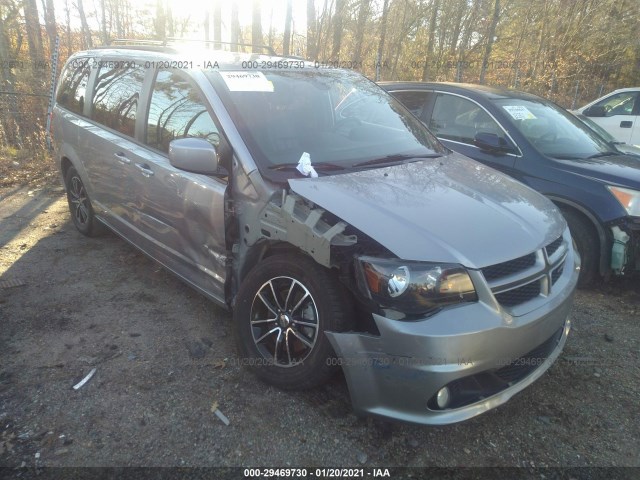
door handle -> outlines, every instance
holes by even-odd
[[[631,128],[633,124],[632,121],[621,121],[620,126],[622,128]]]
[[[114,155],[119,162],[124,165],[126,164],[130,164],[131,162],[131,160],[126,157],[124,153],[120,152],[116,153]]]
[[[153,169],[152,171],[147,164],[143,164],[137,163],[135,164],[137,168],[142,174],[144,176],[148,178],[154,175]]]

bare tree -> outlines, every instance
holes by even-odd
[[[205,17],[203,23],[205,34],[205,41],[209,42],[210,38],[210,11],[208,7],[205,7]]]
[[[285,21],[285,25],[283,43],[283,56],[289,56],[290,54],[291,26],[292,20],[292,0],[287,0],[286,8]]]
[[[57,30],[53,0],[42,0],[43,11],[44,11],[45,26],[49,43],[49,50],[52,51],[54,47],[57,34]]]
[[[343,18],[345,13],[345,0],[336,0],[336,4],[335,11],[333,19],[333,30],[332,49],[331,60],[339,60],[342,41],[343,22]]]
[[[238,17],[239,13],[238,8],[238,4],[234,1],[231,6],[231,43],[232,43],[231,47],[231,51],[235,52],[238,50],[236,44],[239,43],[239,21]]]
[[[66,30],[67,52],[67,56],[71,56],[72,52],[71,26],[71,18],[70,13],[69,0],[65,0],[65,16]]]
[[[100,0],[101,16],[101,20],[100,24],[101,28],[101,35],[102,43],[106,45],[108,43],[109,37],[107,31],[106,13],[106,9],[105,0]]]
[[[214,42],[215,40],[214,49],[221,49],[221,36],[222,22],[221,5],[220,0],[216,0],[214,3],[213,18],[214,26],[213,24],[214,32]]]
[[[317,25],[315,8],[315,4],[314,0],[307,0],[307,23],[306,54],[307,58],[316,60],[316,45]]]
[[[174,37],[175,35],[175,24],[173,16],[173,14],[171,6],[167,3],[165,4],[166,20],[167,18],[168,36],[170,37]]]
[[[499,0],[495,0],[493,16],[490,24],[487,36],[487,41],[486,45],[481,69],[479,83],[484,84],[485,82],[485,77],[488,64],[494,42],[495,33],[496,29],[499,19],[500,8],[500,4]]]
[[[24,0],[23,3],[24,16],[30,55],[32,62],[43,59],[43,49],[37,4],[35,0]]]
[[[84,10],[83,4],[83,0],[77,0],[77,7],[81,22],[81,26],[83,34],[83,48],[92,48],[93,46],[91,32],[89,28]]]
[[[252,11],[252,44],[257,45],[261,45],[264,43],[262,31],[261,8],[261,0],[253,0]]]
[[[156,38],[163,40],[166,38],[166,19],[163,0],[156,0],[156,16],[154,20],[154,23]]]
[[[440,4],[440,0],[434,0],[431,8],[431,12],[428,29],[428,40],[426,50],[426,54],[424,60],[422,76],[422,81],[428,81],[431,73],[429,68],[433,61],[434,46],[438,14]]]
[[[376,64],[376,81],[380,80],[381,77],[380,72],[382,61],[385,44],[387,25],[388,12],[389,0],[384,0],[381,19],[380,28],[380,37],[378,47],[377,57]]]
[[[370,10],[370,2],[367,0],[360,0],[360,5],[359,5],[355,36],[355,43],[352,61],[356,64],[361,61],[362,52],[362,48],[364,40],[365,27],[369,18]]]

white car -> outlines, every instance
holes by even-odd
[[[618,89],[596,100],[573,112],[577,114],[582,114],[588,117],[607,131],[618,141],[631,145],[640,146],[640,87],[630,88]]]

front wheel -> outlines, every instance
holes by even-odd
[[[337,278],[328,270],[302,255],[276,255],[261,262],[249,273],[242,283],[234,310],[234,328],[243,364],[249,366],[259,378],[278,387],[286,389],[305,389],[317,386],[327,381],[335,371],[335,354],[324,331],[343,331],[348,329],[353,321],[352,306],[339,286]]]
[[[566,220],[570,230],[571,235],[574,241],[581,259],[581,268],[578,283],[578,287],[586,287],[593,281],[598,271],[599,257],[598,239],[595,231],[585,217],[571,210],[566,209],[562,209],[562,213]]]

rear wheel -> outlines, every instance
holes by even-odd
[[[234,310],[234,328],[243,364],[248,365],[258,377],[270,384],[286,389],[303,389],[315,387],[327,381],[335,371],[335,354],[324,331],[345,331],[353,322],[352,305],[347,300],[334,275],[310,259],[299,255],[276,255],[261,262],[249,273],[242,283]]]
[[[581,268],[578,283],[578,287],[586,287],[593,281],[598,271],[600,253],[599,248],[599,242],[595,230],[588,220],[582,215],[572,210],[566,209],[561,210],[567,222],[574,241],[581,259]]]
[[[78,231],[87,236],[94,236],[98,235],[104,231],[104,227],[95,217],[93,208],[85,187],[77,171],[74,167],[70,167],[65,177],[68,204],[73,222]]]

